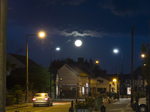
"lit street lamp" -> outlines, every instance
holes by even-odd
[[[97,60],[94,62],[97,64],[99,64],[99,61]]]
[[[115,87],[115,91],[117,94],[117,99],[119,99],[119,87],[118,86],[119,82],[118,77],[116,78],[114,78],[113,81]]]
[[[116,80],[114,77],[113,82],[117,82],[117,78]]]
[[[26,101],[28,104],[28,37],[30,36],[34,36],[38,35],[40,38],[44,38],[45,37],[45,33],[44,32],[40,32],[37,34],[30,34],[26,35],[26,64],[27,72],[26,85]]]
[[[123,91],[123,53],[121,53],[121,59],[122,63],[121,74],[120,87],[121,91],[120,92],[122,95]],[[117,53],[118,55],[119,51],[118,49],[114,49],[113,51],[116,55]],[[118,77],[118,76],[117,75],[117,77]]]
[[[145,54],[141,54],[141,57],[144,58],[145,58]]]
[[[60,47],[55,47],[57,48],[51,48],[50,53],[50,67],[51,65],[50,70],[50,97],[52,97],[51,92],[51,82],[52,80],[51,79],[52,75],[51,71],[52,73],[52,67],[51,62],[52,64],[52,51],[55,49],[57,51],[61,50],[60,49]],[[55,89],[55,88],[54,87],[54,89]]]
[[[143,67],[146,67],[145,58],[146,58],[146,54],[142,53],[141,56],[141,57],[143,60]],[[142,75],[143,83],[143,92],[144,90],[144,79]]]

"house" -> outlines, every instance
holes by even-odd
[[[89,96],[95,96],[97,94],[104,94],[111,91],[113,87],[115,91],[113,92],[117,92],[117,84],[115,85],[116,84],[112,85],[112,83],[113,84],[112,80],[109,80],[103,77],[92,77],[92,74],[88,72],[88,71],[84,69],[80,66],[75,65],[71,65],[65,64],[58,70],[56,80],[56,94],[57,98],[83,98]]]
[[[89,92],[89,83],[90,79],[88,78],[90,78],[88,74],[86,72],[75,66],[70,67],[70,66],[66,64],[64,65],[58,70],[56,80],[56,95],[58,99],[58,97],[63,98],[77,98],[75,97],[81,98],[87,96],[88,96]]]
[[[10,75],[12,70],[18,68],[26,68],[26,56],[16,54],[8,53],[7,56],[7,61],[9,64],[8,68],[7,69],[7,75]],[[34,67],[40,67],[40,65],[39,65],[32,60],[30,59],[28,59],[29,64],[29,68],[34,68],[32,67],[36,68]],[[13,64],[13,68],[12,66]]]
[[[108,80],[104,78],[99,76],[100,77],[92,78],[91,80],[91,84],[90,82],[91,88],[91,95],[94,96],[96,94],[104,94],[110,91],[110,87],[109,86],[111,81]]]

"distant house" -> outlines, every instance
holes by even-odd
[[[26,56],[16,54],[8,53],[7,56],[7,61],[12,65],[14,66],[12,67],[9,66],[11,65],[8,66],[7,75],[11,75],[10,74],[13,69],[20,68],[26,68]],[[32,67],[36,68],[34,67],[40,67],[40,65],[39,65],[32,60],[30,59],[28,59],[29,64],[29,68],[34,68]]]
[[[92,78],[91,79],[91,85],[90,83],[91,87],[91,94],[92,96],[96,94],[100,94],[98,93],[103,94],[104,94],[110,91],[110,87],[109,86],[111,82],[111,81],[108,80],[108,79],[98,76],[100,77]]]
[[[93,96],[97,94],[105,94],[111,90],[110,85],[111,83],[112,85],[112,79],[111,81],[105,78],[101,77],[100,76],[95,78],[90,76],[92,75],[84,69],[83,69],[78,66],[65,64],[58,70],[56,80],[56,94],[57,98],[83,98],[89,96]],[[112,86],[111,86],[112,88],[114,87]]]
[[[90,78],[88,74],[86,72],[75,66],[70,67],[70,66],[66,64],[64,65],[58,70],[56,80],[56,93],[57,97],[64,98],[77,98],[75,97],[81,98],[87,96],[88,96],[89,92],[89,83],[90,79],[88,78]]]

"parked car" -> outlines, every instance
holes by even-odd
[[[148,106],[146,104],[146,98],[140,98],[139,101],[138,111],[141,112],[148,112]]]
[[[48,95],[48,93],[36,93],[33,99],[32,98],[33,102],[33,106],[35,106],[33,107],[41,105],[52,106],[52,97],[51,99]]]

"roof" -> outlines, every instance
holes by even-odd
[[[11,55],[19,61],[25,65],[26,65],[26,56],[15,54],[9,53],[7,54]],[[29,58],[28,59],[29,67],[40,67],[40,65],[39,65]]]
[[[77,75],[80,76],[86,77],[90,75],[86,70],[76,65],[68,64],[70,65],[66,64],[65,65],[65,66]]]

